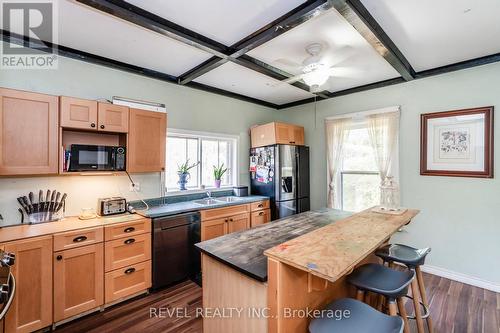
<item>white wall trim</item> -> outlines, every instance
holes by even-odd
[[[362,118],[371,115],[376,114],[380,114],[394,112],[399,112],[400,110],[400,106],[390,106],[392,107],[387,107],[383,108],[364,111],[347,113],[334,116],[326,117],[325,116],[325,120],[343,119],[346,118],[355,118],[353,119]]]
[[[478,287],[499,293],[500,293],[500,284],[488,281],[478,278],[464,274],[456,272],[450,270],[429,265],[425,265],[420,268],[424,272],[456,281],[466,284]]]

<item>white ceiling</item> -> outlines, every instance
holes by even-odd
[[[300,68],[296,68],[286,65],[290,61],[300,64],[308,55],[304,49],[310,43],[321,43],[324,49],[323,54],[323,61],[330,66],[340,67],[336,74],[322,88],[333,92],[380,81],[400,76],[398,72],[378,54],[368,42],[334,9],[314,18],[249,52],[249,55],[274,66],[293,74],[300,74]]]
[[[500,0],[426,0],[412,1],[390,0],[362,0],[363,3],[409,61],[416,71],[420,71],[492,54],[500,52]]]
[[[158,34],[79,4],[65,0],[59,2],[59,40],[58,44],[116,60],[138,66],[177,76],[185,72],[211,57],[208,53],[199,50]]]
[[[205,74],[194,80],[194,81],[236,93],[277,104],[282,104],[308,98],[315,96],[308,92],[295,87],[233,63],[228,62]]]
[[[305,0],[254,0],[250,1],[246,0],[242,1],[228,0],[195,0],[187,1],[143,0],[129,0],[128,2],[184,27],[217,41],[225,45],[229,46],[258,30],[301,4]]]

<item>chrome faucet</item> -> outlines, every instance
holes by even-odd
[[[212,200],[212,195],[211,191],[207,191],[206,194],[207,194],[207,198],[208,200]]]

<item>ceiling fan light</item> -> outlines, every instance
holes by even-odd
[[[309,86],[315,86],[315,85],[319,86],[323,85],[327,81],[331,74],[327,71],[321,70],[316,70],[306,74],[303,78],[304,82]]]

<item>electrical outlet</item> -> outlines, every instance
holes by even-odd
[[[137,183],[137,182],[133,184],[130,184],[129,189],[130,192],[140,192],[140,183]]]

